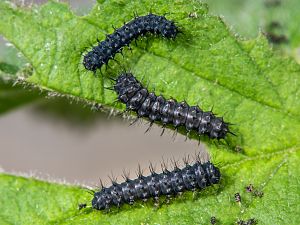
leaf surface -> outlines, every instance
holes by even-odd
[[[300,2],[296,0],[267,0],[263,1],[259,0],[248,1],[230,0],[213,0],[215,1],[206,0],[202,2],[208,3],[211,13],[224,16],[225,21],[232,25],[233,30],[245,37],[252,38],[256,37],[260,32],[272,34],[274,40],[272,42],[275,49],[285,50],[283,52],[294,57],[300,63],[300,27],[298,21],[300,20],[300,16],[299,12]]]
[[[39,95],[36,90],[30,90],[26,89],[20,85],[16,84],[17,85],[14,85],[17,74],[25,73],[25,69],[24,71],[20,70],[17,66],[3,62],[0,62],[0,114],[4,113],[15,108],[24,104],[29,103],[41,97]]]
[[[225,114],[224,119],[234,124],[231,129],[238,137],[227,136],[228,145],[205,139],[215,162],[221,162],[222,181],[220,185],[203,192],[195,200],[190,192],[155,211],[151,203],[137,204],[133,207],[125,206],[118,212],[106,214],[90,210],[77,211],[76,206],[82,200],[90,204],[91,196],[84,194],[81,188],[59,186],[38,181],[2,175],[0,188],[14,196],[18,191],[17,185],[20,181],[25,191],[27,200],[21,197],[12,198],[17,204],[24,203],[24,210],[12,215],[8,211],[0,212],[0,216],[8,223],[14,223],[16,216],[28,219],[32,218],[27,210],[37,215],[33,223],[37,223],[82,224],[208,224],[211,216],[215,216],[224,224],[231,224],[240,218],[248,219],[254,217],[262,224],[282,224],[283,220],[291,224],[298,224],[300,220],[299,199],[299,183],[297,163],[299,163],[300,107],[299,95],[300,66],[291,59],[278,56],[269,47],[265,38],[260,36],[253,40],[243,41],[236,37],[220,18],[209,15],[207,7],[197,1],[159,1],[132,1],[113,0],[98,2],[88,16],[80,17],[73,14],[67,5],[54,2],[30,9],[18,8],[4,1],[0,1],[0,12],[2,16],[0,23],[0,32],[23,53],[34,69],[33,75],[26,78],[27,82],[47,90],[102,104],[103,106],[121,110],[125,107],[120,104],[114,104],[116,97],[115,93],[103,87],[112,85],[107,76],[116,77],[124,68],[130,70],[152,90],[167,97],[173,97],[179,100],[185,100],[191,105],[199,104],[204,110],[210,110],[214,105],[214,112],[220,115]],[[108,69],[98,73],[96,78],[92,72],[87,72],[81,64],[83,55],[93,45],[105,38],[105,34],[113,32],[112,24],[116,27],[122,26],[123,22],[131,20],[135,11],[142,16],[151,11],[161,15],[167,13],[166,17],[175,21],[183,32],[173,41],[155,37],[147,37],[137,41],[137,47],[132,43],[132,51],[125,49],[123,58],[120,54],[115,57],[119,63],[111,61]],[[44,188],[53,188],[46,198],[34,197],[30,187],[34,187],[37,182]],[[261,198],[256,198],[245,192],[245,186],[251,183],[266,194]],[[240,192],[243,200],[241,206],[234,201],[235,192]],[[11,205],[10,200],[1,194],[3,205]],[[57,203],[53,203],[51,195],[55,195]],[[45,199],[50,199],[49,204],[44,204]],[[241,153],[236,153],[233,149],[240,149]],[[39,207],[27,207],[32,204]]]

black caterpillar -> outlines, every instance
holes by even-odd
[[[121,28],[115,29],[115,32],[109,35],[107,35],[104,41],[99,42],[98,46],[93,47],[93,49],[85,55],[83,60],[83,64],[86,69],[94,72],[99,69],[105,64],[107,64],[109,60],[114,58],[115,54],[121,52],[123,47],[128,46],[131,42],[148,33],[150,33],[158,35],[158,34],[165,38],[174,39],[178,33],[178,29],[173,21],[168,20],[163,16],[155,15],[151,13],[145,16],[135,17],[135,19],[125,24]]]
[[[239,220],[235,223],[238,225],[253,225],[257,224],[257,220],[253,218],[250,219],[245,221],[243,220]]]
[[[202,111],[198,106],[190,106],[185,102],[178,103],[176,100],[172,99],[166,100],[162,95],[158,96],[144,88],[140,82],[130,73],[122,73],[115,81],[114,89],[118,95],[118,100],[125,104],[126,104],[126,109],[136,112],[138,117],[148,117],[150,121],[150,128],[154,121],[161,121],[164,129],[167,124],[173,124],[176,129],[180,126],[185,126],[189,134],[190,130],[195,130],[200,135],[206,135],[210,138],[215,139],[224,139],[227,133],[234,134],[229,131],[228,123],[224,122],[222,117],[216,117],[211,111],[207,112]]]
[[[123,203],[132,204],[137,200],[145,201],[152,197],[157,202],[160,196],[165,196],[169,198],[185,191],[194,191],[198,189],[201,190],[211,185],[219,183],[221,175],[219,169],[210,162],[202,163],[198,160],[195,164],[189,165],[186,161],[186,166],[181,169],[175,164],[175,167],[173,171],[169,171],[165,168],[162,173],[156,173],[151,165],[150,167],[151,175],[147,176],[142,175],[140,170],[138,174],[138,178],[131,180],[127,176],[125,182],[119,184],[114,181],[110,187],[102,187],[100,191],[94,193],[94,197],[92,201],[92,208],[99,210],[108,210],[113,206],[120,207]]]

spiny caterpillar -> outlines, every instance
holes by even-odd
[[[235,193],[234,198],[235,196],[235,201],[239,203],[241,203],[241,197],[240,193]]]
[[[175,162],[173,171],[168,171],[165,167],[161,173],[156,173],[151,165],[149,166],[151,174],[148,176],[143,175],[139,168],[138,177],[132,181],[128,176],[125,176],[125,181],[120,184],[113,180],[111,187],[104,187],[102,186],[100,191],[94,193],[94,197],[92,201],[92,208],[99,210],[108,210],[113,206],[119,207],[124,204],[132,204],[137,200],[145,201],[152,197],[156,203],[158,202],[160,196],[165,196],[168,200],[171,196],[175,196],[185,191],[190,191],[201,190],[211,185],[219,183],[221,175],[219,169],[210,162],[202,163],[197,160],[192,166],[185,160],[185,167],[180,169]]]
[[[83,64],[86,69],[94,72],[99,69],[111,59],[113,59],[116,53],[121,53],[124,46],[128,46],[134,40],[149,33],[157,35],[160,35],[165,38],[174,39],[179,32],[174,22],[168,20],[163,16],[155,15],[151,13],[145,16],[135,17],[134,20],[124,24],[121,28],[115,29],[114,33],[107,35],[105,40],[100,42],[89,52],[85,55],[83,60]]]
[[[257,220],[255,218],[251,218],[251,219],[245,221],[243,220],[239,220],[235,223],[238,225],[253,225],[257,224]]]
[[[205,112],[201,110],[198,106],[190,106],[185,102],[178,102],[174,99],[170,99],[166,100],[163,96],[156,96],[154,92],[150,92],[130,73],[122,73],[115,81],[114,89],[118,96],[118,100],[125,104],[126,104],[126,109],[136,112],[138,117],[147,117],[150,121],[150,128],[154,121],[160,121],[163,125],[164,129],[168,124],[172,124],[176,129],[180,126],[184,126],[189,133],[191,130],[195,130],[200,135],[206,135],[210,138],[215,139],[224,139],[227,133],[234,134],[229,131],[228,123],[224,122],[222,117],[216,117],[211,111]]]

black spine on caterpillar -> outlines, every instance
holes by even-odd
[[[137,17],[133,20],[125,24],[121,28],[115,29],[114,33],[107,35],[104,41],[99,42],[98,46],[93,47],[93,49],[85,55],[83,60],[83,64],[86,69],[94,72],[99,69],[105,64],[107,64],[109,60],[114,58],[115,54],[121,52],[124,46],[128,46],[132,41],[137,39],[141,36],[151,33],[156,35],[160,35],[165,38],[174,39],[179,32],[177,27],[173,21],[167,20],[164,16],[160,16],[156,15],[150,13],[149,15]]]
[[[120,207],[123,203],[132,204],[137,200],[145,201],[152,197],[156,201],[162,196],[171,197],[186,191],[194,191],[198,189],[201,190],[211,185],[219,183],[221,175],[219,169],[210,162],[202,163],[198,162],[192,165],[187,165],[181,169],[176,166],[172,172],[165,169],[162,173],[157,173],[151,170],[151,175],[145,176],[139,174],[138,178],[131,180],[128,177],[125,182],[119,184],[115,182],[109,187],[103,187],[99,192],[95,192],[92,202],[92,208],[99,210],[108,210],[113,206]]]
[[[163,96],[157,96],[152,92],[148,92],[138,80],[130,73],[122,73],[116,80],[114,87],[114,89],[118,95],[118,100],[125,104],[126,104],[126,109],[136,112],[138,117],[148,117],[152,125],[153,121],[161,121],[164,127],[168,124],[173,124],[176,128],[183,125],[189,133],[192,130],[196,131],[199,135],[206,135],[210,138],[215,139],[224,139],[227,133],[231,133],[229,130],[228,123],[224,122],[222,117],[217,117],[211,112],[204,112],[197,106],[190,106],[185,102],[180,102],[180,103],[173,99],[166,100]]]

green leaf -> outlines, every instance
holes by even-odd
[[[20,74],[26,72],[24,71],[21,72],[17,66],[1,62],[0,63],[0,114],[6,112],[24,104],[31,102],[41,97],[40,96],[36,91],[30,90],[32,91],[26,90],[20,85],[16,84],[14,85],[15,80],[18,70]]]
[[[213,14],[220,16],[223,16],[225,21],[232,26],[234,31],[235,31],[239,34],[249,38],[254,38],[258,35],[260,30],[263,26],[262,22],[264,22],[264,11],[266,10],[264,7],[264,1],[258,0],[249,1],[229,0],[224,1],[220,0],[204,0],[203,2],[207,3],[209,7],[209,11]]]
[[[15,83],[18,76],[27,76],[31,72],[29,68],[24,65],[26,61],[18,52],[13,46],[3,45],[5,44],[0,43],[0,114],[6,113],[10,110],[14,109],[19,106],[29,103],[41,97],[37,92],[32,90],[30,91],[26,90],[20,85]]]
[[[87,190],[77,187],[62,185],[8,175],[0,174],[0,198],[3,208],[0,212],[0,218],[3,224],[27,224],[124,224],[209,224],[210,217],[214,216],[223,224],[232,224],[239,219],[256,218],[260,224],[299,224],[299,171],[299,151],[293,148],[276,153],[272,153],[254,157],[248,157],[236,163],[224,165],[221,169],[224,179],[219,187],[213,187],[201,192],[198,197],[193,198],[192,193],[186,193],[182,196],[175,199],[168,205],[164,204],[158,209],[154,208],[153,202],[143,203],[138,202],[133,206],[124,205],[120,210],[113,209],[110,213],[94,211],[89,207],[92,197]],[[254,197],[245,191],[245,186],[251,183],[265,194],[262,198]],[[242,199],[242,205],[237,204],[234,200],[235,192],[240,192]],[[88,203],[88,208],[79,211],[77,206],[81,203]]]
[[[132,208],[125,206],[118,213],[104,214],[89,209],[79,213],[75,206],[80,200],[64,193],[65,187],[60,185],[61,191],[47,192],[47,199],[51,199],[53,194],[58,199],[69,199],[58,203],[38,204],[46,199],[34,198],[35,191],[27,190],[28,201],[34,199],[21,208],[25,211],[14,211],[13,216],[6,211],[0,214],[9,223],[14,223],[17,217],[28,220],[32,216],[27,210],[33,212],[39,220],[38,225],[43,219],[46,223],[73,224],[149,224],[208,224],[211,216],[215,216],[224,224],[232,224],[239,218],[257,218],[260,224],[299,224],[299,186],[300,180],[298,176],[300,121],[300,75],[300,66],[291,59],[280,57],[271,50],[265,38],[261,36],[253,40],[243,41],[236,37],[220,18],[207,14],[207,7],[197,1],[170,0],[160,1],[132,1],[112,0],[98,3],[88,16],[82,17],[75,16],[66,5],[52,1],[44,5],[30,9],[18,8],[4,1],[0,1],[0,12],[2,16],[0,23],[0,32],[23,53],[34,69],[33,75],[27,78],[28,82],[50,91],[58,92],[118,109],[124,109],[123,105],[113,103],[117,95],[103,86],[112,86],[107,76],[117,76],[123,67],[131,70],[145,84],[149,83],[149,89],[168,97],[185,100],[191,105],[199,104],[204,110],[210,110],[214,105],[214,112],[222,116],[226,111],[225,120],[234,124],[231,128],[237,137],[228,135],[227,144],[217,144],[211,140],[203,139],[207,144],[213,156],[213,161],[222,163],[221,170],[223,177],[222,183],[218,186],[201,193],[199,198],[193,200],[191,193],[187,193],[184,198],[175,200],[174,204],[164,205],[158,210],[153,210],[153,204],[137,205]],[[174,20],[183,32],[174,42],[156,37],[138,40],[137,46],[132,45],[133,51],[125,50],[124,58],[120,55],[116,56],[117,63],[112,60],[109,64],[111,68],[95,77],[93,73],[85,71],[81,64],[83,55],[87,48],[105,38],[105,34],[113,32],[112,24],[117,27],[132,19],[133,12],[138,12],[141,16],[151,11],[157,14],[166,14],[167,18]],[[266,194],[261,198],[256,198],[245,192],[244,187],[251,183]],[[12,181],[2,189],[13,196],[20,190],[16,186],[20,178],[9,177]],[[233,197],[235,192],[240,192],[243,200],[241,206],[235,202]],[[91,196],[84,195],[81,189],[77,188],[74,192],[90,203]],[[23,180],[25,190],[28,185],[35,186],[32,180]],[[25,203],[25,199],[12,197],[13,201]],[[69,214],[64,211],[60,214],[56,211],[65,208],[70,210]],[[4,199],[2,205],[11,205],[10,200]],[[236,153],[231,149],[241,149],[242,153]],[[42,183],[46,188],[55,184]]]
[[[77,202],[85,198],[90,197],[87,191],[82,190],[75,187],[44,182],[31,178],[25,178],[2,174],[0,174],[1,183],[0,188],[1,197],[0,195],[1,203],[6,203],[5,207],[1,207],[0,218],[1,224],[51,224],[70,219],[76,214]]]
[[[0,66],[1,76],[4,76],[4,74],[8,74],[12,76],[16,74],[19,69],[17,66],[1,62],[0,61]]]
[[[1,40],[0,43],[0,60],[1,64],[6,64],[14,66],[14,67],[19,69],[24,67],[26,63],[26,60],[14,46],[9,43],[6,42]],[[3,71],[1,66],[1,70],[4,72],[11,74],[16,74],[17,70],[16,69],[13,71]]]
[[[276,46],[284,49],[286,53],[296,58],[300,63],[300,56],[299,52],[300,46],[300,33],[299,24],[300,16],[299,12],[300,2],[297,0],[287,0],[283,1],[271,0],[267,0],[263,1],[259,0],[248,1],[230,0],[205,0],[213,14],[219,15],[223,15],[226,22],[233,26],[233,29],[240,34],[246,37],[252,38],[258,35],[260,31],[273,33],[278,36],[285,36],[288,42],[283,42],[280,46]],[[272,22],[276,22],[276,25],[272,27]]]

